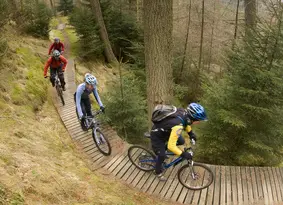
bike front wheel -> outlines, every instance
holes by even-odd
[[[112,150],[110,144],[109,140],[107,139],[100,129],[97,129],[93,128],[92,131],[92,136],[95,143],[98,149],[103,155],[108,156],[110,155]]]
[[[61,101],[64,107],[65,104],[65,101],[64,100],[62,88],[57,84],[56,87],[57,93],[60,98]]]
[[[155,168],[156,160],[156,156],[149,150],[141,146],[137,145],[132,145],[134,146],[129,147],[128,152],[128,156],[131,162],[139,169],[145,171],[153,171]]]
[[[189,164],[187,164],[181,167],[178,171],[178,178],[179,180],[182,185],[189,189],[196,190],[200,190],[206,188],[212,184],[214,178],[213,173],[209,167],[205,165],[198,163],[193,163],[193,165]]]

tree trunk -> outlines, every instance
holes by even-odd
[[[255,27],[256,23],[256,0],[244,0],[245,10],[245,19],[246,29],[253,29]]]
[[[137,0],[137,22],[139,25],[143,25],[143,0]]]
[[[184,49],[182,62],[180,71],[179,78],[180,78],[183,72],[184,68],[184,66],[186,58],[188,43],[189,36],[190,32],[191,16],[191,3],[192,5],[191,1],[193,0],[189,0],[189,4],[188,13],[189,13],[187,26],[187,31],[186,36]]]
[[[148,114],[150,120],[151,118],[151,114],[153,109],[155,105],[160,104],[167,104],[171,103],[173,92],[172,93],[173,77],[173,73],[171,65],[172,61],[172,50],[173,12],[173,0],[144,0],[144,32],[145,54],[145,60],[147,83],[147,92]]]
[[[238,39],[237,38],[238,26],[238,22],[239,8],[240,0],[237,0],[236,14],[235,19],[235,25],[234,36],[234,40]]]
[[[209,60],[208,65],[209,63],[208,67],[208,71],[210,71],[210,69],[213,53],[213,41],[214,35],[215,19],[216,4],[216,0],[214,0],[213,11],[213,18],[211,30],[211,36],[210,43]]]
[[[104,52],[108,63],[116,63],[118,62],[113,52],[110,41],[109,40],[108,34],[105,26],[103,17],[100,5],[100,1],[98,0],[90,0],[91,7],[95,15],[95,18],[97,23],[99,27],[99,31],[100,39],[103,41],[104,45]]]
[[[198,69],[198,74],[199,72],[202,67],[202,57],[203,43],[204,27],[204,9],[205,7],[204,0],[202,0],[202,18],[201,27],[201,31],[200,46],[199,58]]]
[[[134,15],[136,18],[137,10],[137,0],[129,0],[129,8],[130,14]]]

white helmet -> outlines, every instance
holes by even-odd
[[[91,85],[97,85],[97,81],[95,77],[89,73],[86,73],[85,76],[85,82]]]

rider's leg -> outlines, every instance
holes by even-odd
[[[156,175],[157,175],[161,174],[163,170],[162,165],[165,159],[165,142],[161,139],[160,138],[158,132],[151,132],[151,140],[152,148],[155,153],[157,156],[157,160],[155,170]]]
[[[63,90],[65,90],[65,83],[66,85],[64,78],[64,74],[62,70],[62,67],[58,67],[60,68],[57,68],[58,76],[60,80],[61,85],[62,85]]]
[[[85,99],[84,100],[85,111],[88,116],[92,116],[91,105],[90,98],[88,97]]]
[[[85,106],[84,100],[85,101],[84,99],[81,99],[81,104],[80,102],[81,106],[82,112],[84,116],[86,115]],[[85,119],[82,119],[81,122],[81,126],[84,131],[88,130],[87,129],[85,125]]]
[[[56,69],[50,67],[50,80],[52,84],[53,88],[55,85],[55,79],[56,73]]]

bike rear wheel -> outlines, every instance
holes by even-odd
[[[128,156],[131,162],[139,169],[145,171],[151,171],[155,169],[156,160],[156,156],[149,150],[141,146],[137,145],[132,145],[134,146],[129,147],[128,152]]]
[[[61,89],[60,85],[56,84],[56,88],[58,96],[59,96],[61,101],[64,107],[65,103],[65,100],[64,102],[62,87]]]
[[[178,171],[178,178],[181,184],[187,188],[189,189],[196,190],[200,190],[206,188],[212,184],[214,178],[213,173],[209,167],[205,165],[198,163],[194,163],[192,167],[190,164],[187,164],[181,167]]]
[[[94,128],[92,130],[92,136],[95,143],[98,149],[103,155],[108,156],[110,155],[112,150],[110,144],[110,142],[109,141],[101,131],[100,129]]]

